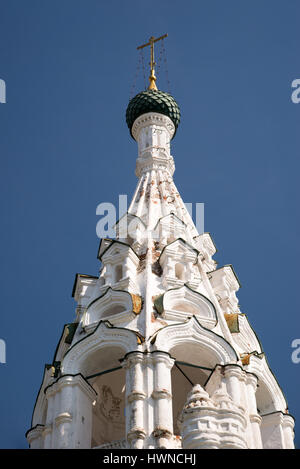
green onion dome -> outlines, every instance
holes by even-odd
[[[153,112],[159,113],[167,116],[171,119],[175,126],[175,130],[174,137],[180,121],[180,109],[174,98],[168,93],[158,90],[149,89],[141,92],[131,99],[126,110],[126,121],[131,134],[132,127],[135,120],[140,116],[146,113]]]

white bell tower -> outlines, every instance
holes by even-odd
[[[30,448],[183,448],[190,449],[213,448],[293,448],[293,417],[288,413],[285,398],[267,362],[259,341],[246,316],[240,311],[236,295],[240,285],[232,266],[228,265],[218,268],[213,258],[216,248],[209,233],[198,233],[173,181],[174,160],[170,152],[170,143],[176,132],[180,118],[179,106],[171,95],[156,89],[153,54],[149,89],[138,94],[129,103],[126,116],[129,129],[138,146],[136,169],[138,184],[126,216],[117,223],[115,239],[101,239],[98,257],[101,263],[100,276],[76,275],[73,293],[77,306],[74,322],[65,326],[57,347],[54,362],[46,367],[34,409],[31,429],[26,433]],[[149,43],[153,49],[155,39],[150,37]]]

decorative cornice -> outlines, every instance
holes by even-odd
[[[93,285],[98,279],[98,277],[89,275],[87,274],[83,274],[77,273],[75,277],[74,284],[73,283],[72,298],[73,296],[77,302],[78,300],[78,290],[80,287],[83,282],[84,284],[85,282],[86,286]]]
[[[225,365],[221,367],[224,372],[225,377],[237,377],[240,381],[245,373],[243,369],[238,365],[234,365],[230,364],[229,365]]]
[[[122,249],[125,251],[126,248],[127,253],[133,255],[135,259],[136,257],[138,260],[138,255],[128,243],[125,243],[118,240],[111,240],[111,243],[106,247],[98,258],[101,261],[103,261],[103,257],[107,256],[109,252],[116,244],[120,246],[120,249]],[[126,253],[124,252],[123,252],[124,254]]]
[[[262,421],[261,425],[264,426],[264,425],[268,426],[271,424],[283,424],[284,426],[288,426],[293,429],[294,427],[295,419],[291,414],[285,413],[281,411],[275,411],[270,413],[261,415],[262,419]]]
[[[172,121],[169,117],[162,114],[153,112],[149,112],[141,115],[134,122],[132,128],[132,134],[135,140],[138,141],[139,134],[142,128],[147,127],[151,125],[157,125],[165,128],[168,132],[170,139],[171,140],[175,132],[175,127]]]
[[[45,426],[43,425],[37,424],[36,426],[28,430],[25,435],[29,444],[36,439],[42,436],[43,431]]]
[[[185,240],[182,238],[178,238],[173,241],[164,247],[162,251],[158,260],[160,263],[167,252],[168,253],[173,250],[176,251],[176,247],[175,249],[176,244],[184,244],[185,249],[190,252],[191,261],[198,257],[199,251]]]
[[[86,381],[84,377],[80,372],[76,374],[65,374],[60,377],[53,383],[47,387],[46,387],[44,391],[47,397],[48,398],[60,391],[67,386],[79,386],[82,391],[91,399],[95,399],[97,393],[91,385]]]
[[[140,344],[143,339],[141,335],[135,331],[126,328],[114,327],[107,321],[100,321],[94,331],[73,345],[66,354],[62,363],[62,368],[64,373],[75,373],[80,370],[85,360],[89,354],[108,346],[112,348],[117,347],[123,349],[125,354],[131,351],[139,351]]]
[[[167,326],[164,327],[154,334],[150,340],[152,344],[160,350],[167,351],[171,350],[176,345],[193,343],[201,344],[207,348],[210,352],[215,355],[215,360],[221,364],[234,363],[239,360],[236,352],[230,344],[221,336],[201,325],[195,316],[184,323],[180,323]]]
[[[215,306],[207,297],[192,288],[189,285],[185,284],[178,288],[172,288],[168,290],[154,299],[154,306],[158,314],[169,319],[185,320],[190,318],[193,313],[199,322],[203,322],[208,329],[214,328],[218,322]],[[172,303],[179,301],[186,301],[194,305],[195,311],[177,311]],[[205,310],[206,316],[202,314]]]

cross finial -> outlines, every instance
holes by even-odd
[[[158,41],[163,39],[168,36],[168,33],[157,38],[153,36],[150,37],[149,42],[145,44],[138,47],[137,48],[137,49],[141,49],[145,47],[150,45],[151,52],[150,59],[150,72],[149,81],[150,83],[148,89],[157,90],[156,81],[155,70],[155,66],[156,64],[154,60],[154,43]]]

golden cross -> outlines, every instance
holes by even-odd
[[[154,68],[156,64],[154,60],[154,44],[158,41],[163,39],[168,36],[168,33],[157,38],[153,36],[150,37],[149,42],[145,44],[138,47],[137,48],[138,50],[143,48],[147,46],[150,46],[151,51],[150,62],[150,72],[149,81],[150,83],[148,89],[157,90],[156,81],[155,70]]]

